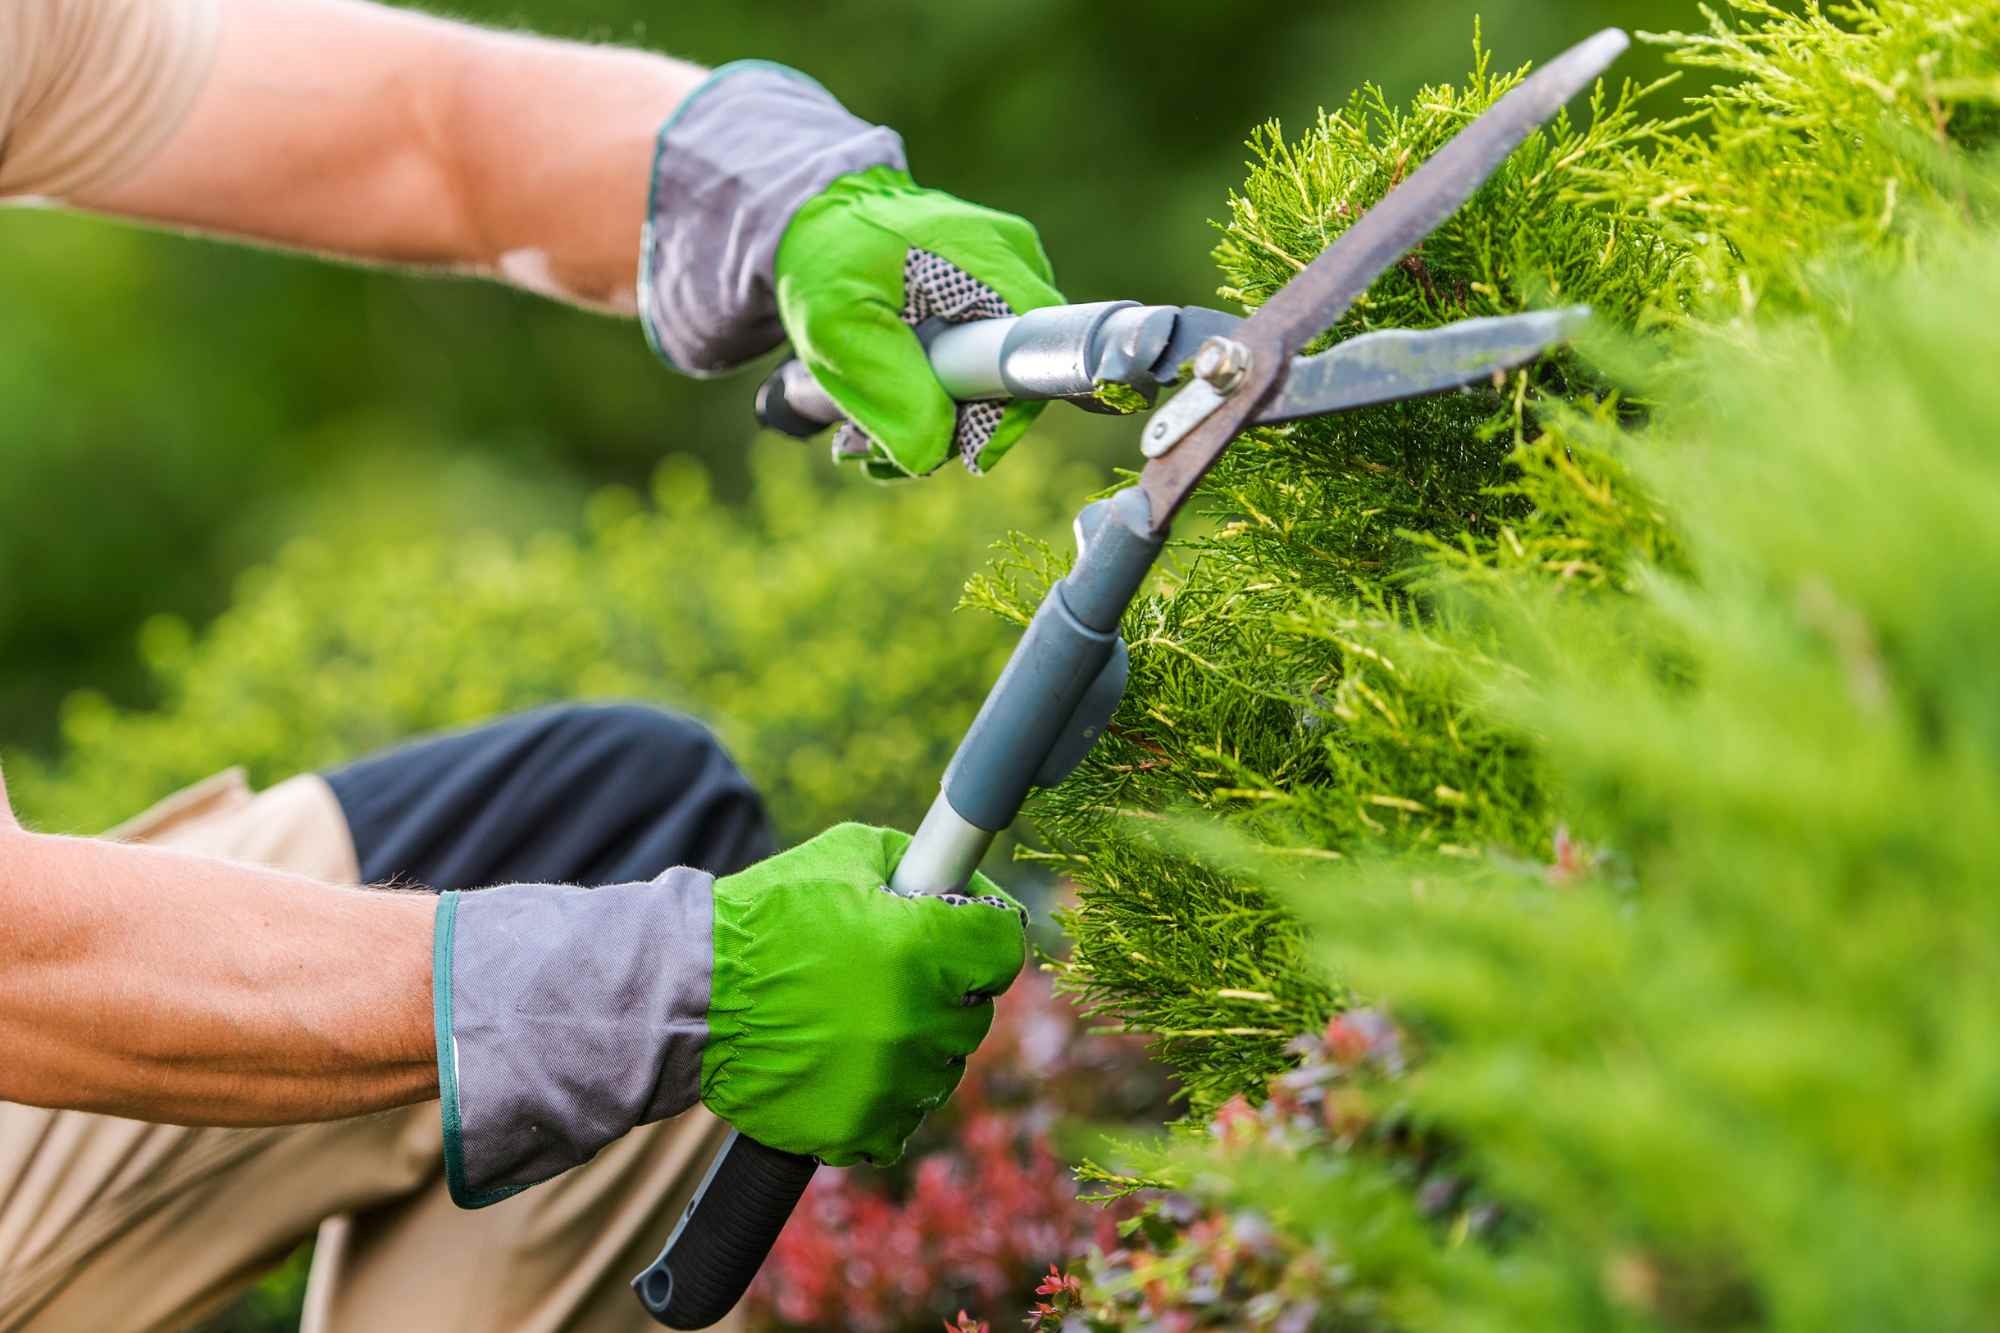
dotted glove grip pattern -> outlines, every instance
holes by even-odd
[[[904,268],[905,299],[900,317],[914,329],[933,317],[951,323],[1007,317],[1016,313],[995,290],[940,255],[913,247],[906,257]],[[964,466],[975,475],[981,474],[980,456],[1001,424],[1006,406],[998,401],[959,403],[953,445]],[[844,421],[831,446],[836,461],[864,461],[879,452],[866,433],[853,423]]]

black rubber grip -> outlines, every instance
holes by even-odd
[[[816,1159],[773,1149],[732,1130],[657,1259],[631,1283],[644,1306],[661,1325],[678,1330],[706,1329],[734,1309],[760,1268],[818,1166]]]
[[[756,420],[762,427],[800,439],[808,439],[840,420],[840,413],[801,362],[794,358],[781,363],[766,379],[757,391],[754,402]],[[918,324],[913,332],[927,350],[940,334],[951,327],[950,321],[934,316]]]
[[[787,374],[798,374],[795,361],[788,361],[774,370],[760,386],[755,399],[755,416],[761,427],[801,439],[808,439],[826,428],[830,422],[804,414],[788,400],[787,393]]]

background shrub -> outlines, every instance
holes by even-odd
[[[142,647],[163,701],[157,709],[125,710],[86,692],[65,705],[61,761],[9,765],[9,785],[24,814],[51,828],[90,830],[216,768],[242,763],[260,784],[422,733],[565,697],[654,699],[708,720],[766,794],[785,834],[798,838],[845,817],[913,824],[928,804],[959,732],[1010,647],[1007,629],[986,615],[952,612],[956,586],[983,563],[996,519],[1061,533],[1072,497],[1096,480],[1090,470],[1053,461],[980,480],[952,476],[929,486],[818,487],[818,453],[775,438],[758,445],[752,496],[740,507],[718,502],[700,465],[684,458],[660,470],[648,505],[628,491],[600,492],[581,536],[550,533],[520,544],[495,536],[409,536],[365,545],[302,539],[241,583],[236,604],[198,636],[172,618],[149,622]]]
[[[0,539],[0,736],[10,748],[51,748],[59,699],[86,684],[127,705],[157,702],[132,640],[147,616],[164,611],[202,623],[228,606],[235,574],[266,561],[292,536],[311,532],[342,548],[425,534],[575,530],[582,498],[606,483],[643,488],[662,455],[691,455],[707,463],[721,497],[736,500],[752,482],[743,462],[753,381],[700,387],[663,371],[633,327],[481,283],[433,281],[175,237],[34,209],[0,209],[0,403],[0,493],[12,498]],[[1465,22],[1481,0],[1447,0],[1422,15],[1380,0],[1324,8],[1277,0],[1160,0],[1140,19],[1119,0],[976,0],[943,6],[903,0],[770,0],[751,11],[730,0],[459,0],[431,9],[575,38],[637,43],[712,63],[755,55],[816,73],[860,114],[898,127],[923,181],[1037,219],[1071,299],[1201,300],[1213,284],[1202,254],[1218,187],[1235,174],[1245,125],[1270,114],[1298,118],[1366,76],[1400,88],[1454,72],[1459,52],[1430,38],[1439,17]],[[1529,58],[1598,21],[1645,22],[1679,0],[1583,0],[1558,12],[1533,0],[1493,0],[1484,6],[1506,59]],[[1129,435],[1075,413],[1042,429],[1043,456],[1129,448]]]

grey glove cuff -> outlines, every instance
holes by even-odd
[[[547,885],[518,885],[441,896],[435,925],[433,982],[447,1181],[453,1201],[466,1208],[483,1207],[588,1160],[633,1127],[683,1111],[697,1101],[711,982],[711,875],[677,867],[655,881],[592,889]]]
[[[776,346],[783,338],[775,296],[774,261],[783,233],[800,206],[842,175],[876,166],[907,168],[901,138],[893,131],[853,117],[816,81],[783,65],[745,60],[720,67],[682,103],[659,132],[638,278],[640,318],[650,345],[671,367],[700,377],[726,372]]]

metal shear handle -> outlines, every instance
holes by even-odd
[[[1046,307],[1019,316],[955,324],[932,319],[916,330],[926,346],[934,373],[951,397],[963,402],[1009,399],[1070,401],[1088,409],[1100,409],[1095,393],[1100,383],[1120,383],[1138,390],[1148,400],[1179,379],[1179,368],[1210,335],[1226,333],[1241,323],[1241,317],[1200,307],[1149,306],[1128,300]],[[792,359],[779,367],[758,390],[757,420],[766,427],[804,439],[841,420],[841,413],[803,364]]]
[[[1226,387],[1241,348],[1231,336],[1245,320],[1203,307],[1145,306],[1121,301],[1044,308],[1016,317],[951,324],[936,320],[919,329],[939,381],[956,400],[1064,400],[1089,410],[1109,410],[1095,394],[1100,385],[1113,382],[1134,389],[1149,402],[1180,379],[1181,367],[1191,362],[1195,379]],[[1532,360],[1572,332],[1589,316],[1585,306],[1472,319],[1426,330],[1385,329],[1352,337],[1317,355],[1294,357],[1282,384],[1251,419],[1265,425],[1437,392]],[[758,391],[757,412],[761,425],[805,439],[840,419],[841,412],[803,364],[793,359],[781,365]],[[1175,440],[1160,429],[1143,442],[1148,457],[1167,451]]]

